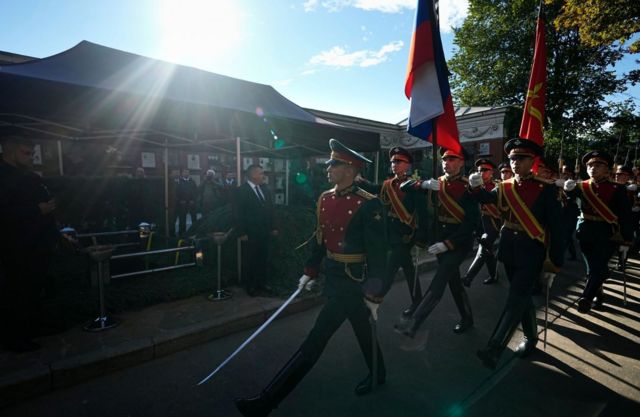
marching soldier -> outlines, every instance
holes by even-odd
[[[563,192],[561,196],[562,210],[562,222],[565,233],[565,243],[564,247],[569,251],[570,256],[569,260],[577,260],[577,255],[574,243],[574,236],[580,210],[575,195],[571,195]],[[571,179],[572,181],[575,177],[575,174],[569,166],[563,164],[561,174],[561,179],[565,181]]]
[[[242,415],[254,417],[267,416],[295,387],[311,369],[319,358],[330,338],[346,320],[350,321],[370,372],[368,376],[356,386],[355,395],[364,395],[372,391],[372,378],[377,378],[377,384],[385,384],[386,372],[380,349],[374,354],[372,330],[369,323],[370,317],[377,318],[377,308],[382,301],[383,293],[387,287],[385,270],[388,251],[383,205],[375,196],[355,186],[353,182],[359,171],[368,160],[335,140],[330,139],[331,157],[327,162],[328,181],[336,186],[319,197],[317,212],[318,223],[311,253],[299,282],[299,288],[307,287],[317,275],[323,258],[326,279],[324,294],[328,299],[318,316],[312,329],[302,345],[258,397],[247,399],[237,398],[235,403]],[[377,369],[377,375],[372,375],[372,369]],[[372,362],[377,357],[376,367]]]
[[[637,192],[638,188],[635,182],[630,181],[633,176],[633,170],[631,166],[625,165],[618,165],[615,174],[615,181],[625,187],[627,191],[627,195],[631,211],[631,221],[633,232],[633,242],[635,242],[638,235],[640,224],[640,202],[638,199]],[[626,263],[624,257],[619,252],[618,261],[618,270],[623,271]]]
[[[603,151],[590,151],[583,156],[582,162],[586,167],[590,179],[578,182],[571,180],[567,180],[564,185],[565,192],[574,193],[581,199],[581,216],[578,221],[576,236],[580,244],[587,268],[587,283],[576,309],[581,313],[589,313],[595,298],[595,307],[602,308],[603,294],[602,286],[608,276],[609,271],[608,262],[618,244],[622,258],[626,256],[633,237],[633,230],[631,226],[630,206],[625,186],[610,180],[609,173],[614,161],[609,154]]]
[[[428,204],[438,204],[438,219],[432,240],[436,242],[428,248],[428,252],[438,257],[438,267],[435,275],[421,302],[410,317],[405,317],[394,326],[396,331],[409,337],[413,337],[418,329],[439,302],[448,283],[452,295],[462,318],[453,329],[455,333],[461,333],[473,326],[473,317],[470,303],[461,281],[459,267],[471,249],[473,242],[472,235],[479,220],[479,207],[467,191],[468,181],[461,173],[464,166],[465,158],[464,151],[457,152],[441,149],[442,165],[445,175],[438,178],[425,181],[408,181],[400,188],[408,193],[428,190]]]
[[[501,181],[504,181],[512,178],[513,176],[513,172],[509,163],[507,163],[503,162],[498,165],[499,173],[500,171]]]
[[[491,284],[497,282],[496,267],[496,260],[493,250],[493,245],[499,234],[499,230],[501,225],[501,216],[495,204],[481,204],[481,228],[479,232],[479,246],[475,257],[467,272],[461,282],[467,287],[470,287],[473,280],[484,264],[486,264],[490,276],[483,281],[484,284]],[[483,158],[477,160],[475,164],[478,173],[482,176],[483,184],[483,188],[487,191],[491,191],[497,186],[497,182],[493,180],[493,173],[496,166],[491,160]]]
[[[557,199],[557,191],[553,182],[543,180],[532,175],[531,170],[535,156],[542,155],[542,148],[532,141],[518,138],[507,142],[505,146],[515,177],[504,181],[490,192],[483,189],[481,176],[477,174],[470,175],[469,182],[473,195],[482,203],[495,203],[501,212],[505,221],[501,230],[497,257],[504,265],[510,286],[505,306],[487,346],[476,353],[484,365],[491,369],[495,369],[501,355],[509,342],[519,323],[522,323],[524,339],[515,352],[523,357],[533,352],[537,341],[537,330],[535,309],[532,299],[532,292],[544,266],[546,280],[553,280],[563,261],[563,238],[560,220],[560,205]]]
[[[394,147],[388,152],[394,177],[384,181],[382,185],[377,185],[362,181],[357,184],[367,191],[377,195],[386,207],[388,216],[387,223],[389,243],[391,247],[391,251],[387,268],[388,282],[391,283],[400,266],[405,276],[412,304],[402,313],[406,316],[411,315],[421,300],[422,292],[419,280],[416,275],[416,265],[412,262],[411,250],[416,242],[423,247],[426,243],[425,228],[427,220],[426,206],[423,193],[406,193],[400,190],[400,185],[409,178],[407,174],[411,169],[413,158],[407,150],[401,147]]]

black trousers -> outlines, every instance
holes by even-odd
[[[617,247],[609,241],[595,242],[590,242],[580,241],[580,246],[587,269],[587,284],[583,292],[582,297],[588,300],[593,300],[608,277],[609,271],[608,262]]]
[[[0,337],[7,340],[14,338],[31,338],[40,322],[41,308],[41,300],[51,256],[50,251],[45,249],[36,249],[17,253],[5,253],[0,263]]]
[[[412,244],[399,244],[392,246],[387,266],[387,276],[389,285],[393,284],[393,279],[399,268],[402,268],[408,287],[412,303],[420,302],[422,291],[420,284],[420,281],[415,279],[415,267],[411,253]]]
[[[249,292],[254,292],[258,290],[264,289],[268,281],[268,258],[269,244],[267,236],[262,239],[250,237],[249,240],[242,242],[242,279],[245,289]]]
[[[306,361],[313,366],[318,360],[330,339],[347,319],[350,323],[368,368],[372,371],[373,357],[372,345],[373,341],[371,327],[369,323],[370,312],[364,302],[362,297],[346,296],[348,297],[331,297],[321,310],[312,329],[303,343],[300,350]],[[378,375],[385,375],[386,371],[381,351],[377,342],[378,348]]]

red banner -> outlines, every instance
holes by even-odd
[[[519,135],[521,138],[528,139],[543,147],[544,140],[543,136],[544,114],[545,99],[546,87],[546,52],[544,26],[544,21],[540,15],[537,21],[534,55],[528,88]]]

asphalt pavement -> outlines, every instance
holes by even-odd
[[[448,291],[413,340],[394,333],[393,325],[409,300],[405,282],[396,282],[380,309],[379,334],[388,370],[387,382],[372,395],[356,398],[352,389],[368,373],[349,324],[344,325],[336,332],[316,366],[272,415],[277,416],[579,416],[616,416],[639,415],[640,407],[640,262],[630,259],[626,281],[626,306],[624,302],[625,278],[615,271],[606,286],[606,309],[585,315],[576,312],[575,303],[583,285],[583,264],[570,260],[552,289],[546,350],[541,342],[531,358],[519,359],[508,349],[495,372],[485,369],[474,353],[486,344],[502,308],[508,286],[504,279],[493,285],[482,285],[484,270],[469,290],[476,326],[461,336],[451,332],[459,316]],[[248,298],[237,289],[233,300],[213,304],[200,297],[160,305],[125,315],[121,326],[103,333],[86,333],[78,329],[40,340],[45,347],[41,352],[26,355],[0,354],[0,397],[4,406],[0,411],[2,416],[239,416],[233,405],[233,397],[258,394],[299,346],[314,322],[323,298],[308,294],[298,301],[208,383],[195,386],[262,323],[283,300],[264,298]],[[543,338],[544,296],[537,296],[539,329]],[[433,276],[432,263],[426,262],[421,277],[424,289]],[[511,344],[512,349],[520,338],[517,333]]]

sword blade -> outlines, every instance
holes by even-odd
[[[210,379],[241,351],[271,323],[293,300],[300,293],[302,289],[298,288],[261,326],[230,355],[213,371],[210,374],[200,381],[197,385],[201,385],[206,382]]]
[[[548,320],[549,300],[549,291],[550,287],[547,283],[546,288],[546,298],[545,315],[545,319],[544,338],[544,342],[543,346],[544,350],[546,350],[547,342],[547,336]]]
[[[376,389],[378,381],[378,360],[377,355],[378,357],[377,346],[377,325],[376,321],[372,315],[370,319],[372,342],[372,376],[371,374],[372,391]]]

